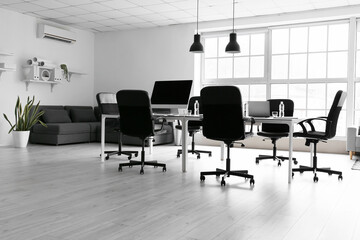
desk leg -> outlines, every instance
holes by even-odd
[[[148,142],[149,140],[149,154],[152,154],[153,152],[153,143],[154,137],[149,137]]]
[[[188,125],[188,119],[187,121],[184,117],[182,120],[182,171],[185,172],[186,172],[186,168],[188,155],[188,145],[187,141]]]
[[[225,143],[223,142],[221,142],[221,161],[224,161],[225,157]]]
[[[291,184],[292,178],[292,165],[293,149],[293,139],[294,125],[292,121],[289,125],[289,161],[288,178],[288,183]]]
[[[105,158],[104,154],[105,148],[105,119],[107,119],[103,116],[101,116],[101,153],[100,158],[101,156],[101,162],[104,162],[105,161],[104,157]]]

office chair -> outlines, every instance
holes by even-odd
[[[192,137],[191,150],[188,150],[188,153],[196,154],[197,155],[197,159],[200,159],[200,153],[207,153],[209,156],[213,155],[211,151],[200,150],[196,150],[195,147],[195,143],[194,138],[195,134],[201,130],[202,122],[203,121],[188,121],[188,128],[189,136]],[[194,105],[197,100],[199,103],[199,111],[200,115],[202,112],[201,106],[202,108],[201,100],[199,96],[194,96],[189,99],[188,106],[188,110],[191,110],[192,114],[194,113]],[[177,150],[177,157],[180,157],[180,154],[182,154],[182,149]],[[179,122],[179,124],[174,127],[177,129],[182,130],[182,127]]]
[[[101,92],[96,95],[97,102],[101,114],[119,115],[118,108],[116,99],[116,95],[113,93],[105,92]],[[122,134],[120,130],[120,126],[119,119],[108,119],[105,124],[106,124],[108,128],[113,129],[114,129],[114,131],[118,132],[118,150],[116,151],[106,151],[104,152],[106,155],[105,159],[107,160],[113,155],[127,155],[129,160],[132,158],[132,153],[136,158],[138,155],[138,151],[122,151]]]
[[[261,127],[261,131],[257,132],[257,135],[260,136],[271,139],[273,146],[273,155],[259,155],[256,159],[256,164],[259,164],[260,161],[268,159],[273,159],[274,161],[278,160],[278,166],[281,166],[281,161],[287,160],[290,158],[281,156],[277,156],[277,150],[276,143],[280,138],[284,137],[288,137],[289,130],[289,126],[286,124],[274,124],[264,123]],[[267,100],[270,106],[270,113],[273,111],[279,111],[279,106],[280,102],[284,102],[285,109],[284,116],[293,116],[294,108],[294,104],[292,100],[288,99],[271,99]],[[294,164],[297,164],[296,158],[293,158]]]
[[[306,119],[298,123],[302,127],[302,132],[298,132],[294,133],[294,137],[301,137],[306,139],[305,145],[310,147],[310,144],[313,144],[313,159],[311,167],[307,166],[302,166],[291,170],[293,171],[292,176],[294,176],[294,172],[298,172],[302,173],[306,171],[312,171],[314,174],[313,182],[318,182],[317,172],[324,172],[330,175],[337,174],[339,180],[343,180],[342,173],[343,172],[331,170],[330,168],[318,168],[317,163],[317,143],[320,141],[324,142],[329,139],[333,138],[336,134],[337,123],[339,115],[344,103],[347,93],[339,90],[336,94],[332,105],[327,117],[322,117],[312,118]],[[324,121],[326,124],[325,131],[319,131],[314,127],[313,122],[316,121]],[[311,129],[307,130],[306,126],[307,126]]]
[[[121,171],[123,166],[127,166],[131,167],[135,165],[140,165],[141,167],[140,174],[144,174],[144,166],[148,165],[156,167],[163,167],[163,172],[167,171],[166,170],[166,164],[160,163],[156,161],[145,161],[145,142],[147,138],[154,135],[154,120],[152,113],[150,101],[149,97],[147,92],[142,90],[120,90],[116,95],[118,106],[119,112],[121,117],[120,120],[121,129],[122,133],[126,135],[140,138],[142,142],[141,161],[131,161],[128,163],[120,163],[118,170]],[[161,129],[155,131],[162,131],[163,125],[165,121],[163,118]]]
[[[248,119],[244,119],[243,115],[241,94],[239,89],[234,86],[209,86],[211,87],[206,87],[201,90],[201,95],[203,118],[203,135],[210,139],[222,141],[226,144],[227,148],[226,168],[225,170],[217,168],[216,171],[200,172],[200,180],[204,181],[206,175],[216,175],[217,177],[223,174],[221,182],[221,186],[225,186],[225,176],[229,177],[231,175],[245,178],[246,179],[250,178],[250,185],[254,185],[255,181],[253,175],[249,175],[247,170],[231,170],[230,163],[230,149],[234,141],[243,140],[253,135],[252,130],[254,120],[251,118],[251,127],[250,132],[245,132],[245,121]]]

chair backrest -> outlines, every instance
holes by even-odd
[[[240,90],[234,86],[210,86],[202,89],[201,92],[202,109],[203,117],[203,132],[204,136],[210,139],[219,140],[223,141],[227,144],[237,140],[245,139],[245,130],[242,107],[242,100]]]
[[[279,106],[282,101],[284,104],[285,109],[284,114],[287,118],[293,116],[294,110],[294,103],[292,100],[288,99],[270,99],[266,101],[268,101],[270,106],[270,114],[274,111],[278,111],[279,113]],[[262,124],[262,128],[261,126],[262,131],[267,132],[281,133],[285,132],[289,132],[289,126],[286,124]]]
[[[126,135],[137,137],[141,138],[142,140],[150,136],[154,135],[154,126],[150,100],[147,92],[142,90],[121,90],[117,92],[116,97],[118,105],[118,109],[120,114],[120,118],[121,132]]]
[[[333,138],[336,134],[337,124],[340,113],[345,101],[347,94],[347,93],[341,90],[339,90],[336,94],[333,101],[332,105],[327,117],[328,122],[326,124],[326,130],[325,134],[327,139]]]
[[[118,109],[118,107],[115,93],[105,92],[101,92],[96,95],[96,97],[99,109],[101,114],[119,114]]]

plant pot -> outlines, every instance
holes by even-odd
[[[24,148],[27,147],[28,142],[29,138],[30,131],[14,131],[12,132],[13,136],[13,141],[14,147],[20,148]]]

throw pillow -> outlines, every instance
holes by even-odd
[[[70,116],[73,122],[96,122],[97,120],[93,110],[91,109],[71,109],[70,112]]]
[[[45,112],[43,116],[42,117],[46,124],[47,123],[71,123],[71,120],[66,110],[57,110],[47,109],[49,110],[45,110]]]

